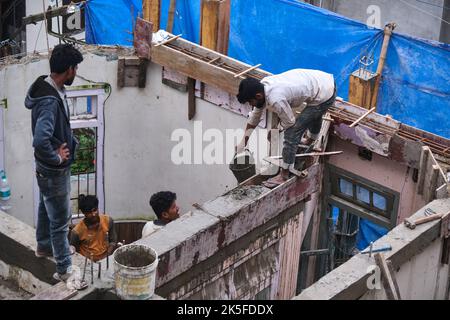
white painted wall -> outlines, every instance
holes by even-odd
[[[112,93],[105,106],[105,189],[106,211],[116,218],[126,218],[149,217],[153,215],[148,203],[150,195],[160,190],[171,190],[177,193],[182,213],[187,212],[195,202],[201,203],[217,196],[236,185],[236,180],[227,165],[175,165],[170,161],[171,150],[178,143],[170,140],[173,130],[184,127],[193,133],[194,121],[187,120],[187,93],[183,93],[161,84],[161,67],[153,64],[148,67],[146,88],[117,88],[117,60],[91,54],[84,54],[85,60],[79,65],[78,74],[88,79],[109,82],[112,86]],[[31,126],[31,113],[24,106],[26,91],[37,76],[49,73],[48,63],[46,59],[21,65],[10,65],[0,70],[0,95],[8,98],[9,107],[5,114],[5,164],[12,191],[12,215],[33,226],[33,158]],[[203,120],[203,131],[209,128],[217,128],[223,132],[226,128],[244,128],[246,119],[241,116],[197,98],[197,112],[194,120]],[[74,85],[86,83],[77,79]]]

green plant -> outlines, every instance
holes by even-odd
[[[71,171],[72,175],[76,174],[89,173],[95,172],[95,162],[96,140],[96,133],[94,129],[88,128],[82,128],[74,130],[74,134],[77,139],[79,143],[75,156],[75,160],[71,167]]]

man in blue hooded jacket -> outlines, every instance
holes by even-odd
[[[83,60],[81,53],[70,44],[62,44],[54,47],[50,60],[50,68],[51,74],[47,76],[40,76],[30,87],[24,104],[31,112],[34,154],[36,166],[36,174],[40,195],[36,233],[37,244],[36,257],[54,256],[56,263],[56,272],[54,278],[61,281],[67,281],[73,273],[70,248],[68,238],[69,224],[71,215],[70,208],[70,166],[74,159],[74,155],[77,142],[73,136],[70,124],[70,114],[66,98],[64,85],[71,85],[74,80],[79,63]]]

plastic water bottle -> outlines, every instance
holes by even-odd
[[[11,195],[10,187],[5,173],[3,169],[0,172],[1,177],[0,184],[0,209],[3,211],[8,212],[9,209],[11,209],[9,202]]]

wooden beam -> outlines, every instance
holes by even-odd
[[[145,20],[152,22],[153,26],[153,32],[157,32],[159,30],[160,26],[160,10],[161,0],[143,0],[143,16]]]
[[[359,69],[354,72],[350,75],[349,90],[349,102],[364,108],[366,109],[370,109],[371,100],[373,93],[375,87],[376,79],[378,75],[367,70]]]
[[[187,84],[188,92],[188,120],[192,120],[194,118],[196,111],[196,105],[195,88],[196,80],[192,78],[189,77],[188,80]]]
[[[425,188],[424,192],[424,196],[426,203],[430,202],[435,199],[436,195],[436,190],[438,187],[437,182],[440,168],[439,165],[432,165],[431,174],[428,174],[426,178],[430,180],[429,188]]]
[[[420,196],[424,194],[424,185],[428,164],[428,159],[431,152],[429,148],[424,146],[421,153],[419,166],[419,170],[417,186],[417,192]]]
[[[172,68],[190,77],[212,85],[222,89],[232,94],[237,94],[240,80],[234,77],[234,73],[214,65],[208,63],[200,59],[196,58],[167,46],[160,46],[158,47],[152,46],[151,57],[152,62],[154,62],[163,66]],[[227,60],[231,61],[231,59],[225,56],[221,56],[223,60]],[[174,41],[177,42],[181,40],[179,39]]]
[[[200,44],[203,46],[221,53],[227,54],[228,48],[229,31],[230,11],[230,0],[202,0],[201,9],[201,27]]]
[[[118,59],[118,64],[117,81],[117,85],[119,88],[123,88],[125,84],[125,59],[121,58],[123,59]]]
[[[371,109],[359,118],[348,127],[353,128],[355,126],[365,118],[377,109],[375,108],[373,108]]]
[[[49,19],[55,17],[62,16],[67,14],[67,11],[68,5],[66,5],[54,9],[48,10],[44,13],[41,13],[27,16],[22,18],[22,24],[24,25],[41,21],[45,19]],[[85,1],[83,1],[79,3],[85,3]]]
[[[390,269],[384,257],[381,253],[376,253],[374,256],[376,264],[380,269],[382,277],[381,278],[385,291],[388,300],[401,300],[400,294],[394,273],[391,273]]]
[[[167,31],[170,33],[172,33],[174,22],[174,16],[176,5],[176,0],[170,0],[169,10],[168,15],[168,20],[166,30]]]
[[[31,300],[67,300],[71,298],[77,294],[77,290],[67,288],[67,284],[63,282],[59,282],[59,283],[47,289],[40,292],[30,299]]]

